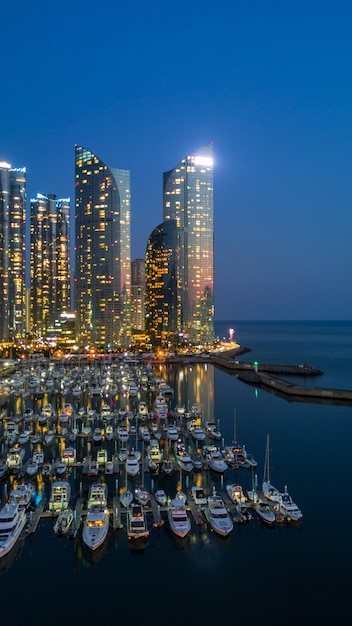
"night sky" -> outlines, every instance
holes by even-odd
[[[1,36],[0,158],[16,167],[27,166],[27,200],[41,192],[74,199],[74,143],[90,149],[109,166],[131,170],[132,200],[132,258],[144,257],[147,240],[154,227],[162,221],[162,173],[174,167],[182,158],[203,144],[214,141],[215,318],[219,320],[305,320],[352,319],[352,213],[351,208],[352,36],[352,3],[348,1],[253,0],[166,2],[139,0],[126,2],[55,0],[50,2],[21,0],[3,3],[0,14]]]

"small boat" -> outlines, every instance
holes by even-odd
[[[117,438],[121,443],[125,443],[128,441],[129,437],[129,431],[128,431],[126,426],[122,426],[122,425],[118,427],[117,432]]]
[[[210,469],[217,473],[222,474],[228,469],[228,466],[222,455],[220,451],[214,451],[207,455],[206,456],[206,460],[208,465]]]
[[[52,485],[52,489],[48,507],[50,512],[57,513],[69,507],[69,503],[71,492],[71,488],[70,484],[66,481],[55,481]]]
[[[98,445],[102,442],[102,430],[99,428],[95,428],[93,433],[93,437],[92,438],[94,443]]]
[[[43,465],[44,463],[44,451],[40,448],[33,452],[32,459],[34,461],[38,464],[39,467]]]
[[[127,534],[129,540],[137,539],[141,538],[145,538],[149,536],[149,532],[147,527],[146,516],[142,506],[139,504],[132,504],[129,516]]]
[[[57,475],[62,476],[66,473],[67,468],[67,464],[65,463],[59,462],[56,466],[55,470]]]
[[[162,489],[160,489],[156,491],[154,495],[157,503],[158,504],[161,506],[166,506],[167,502],[167,496],[164,490]]]
[[[262,522],[267,525],[272,526],[275,522],[275,514],[272,507],[269,504],[260,502],[254,506],[254,510],[258,516],[261,522]]]
[[[170,528],[174,534],[182,538],[186,537],[189,533],[191,529],[191,523],[186,510],[185,504],[180,498],[176,498],[170,502],[170,506],[167,513],[169,522]]]
[[[92,459],[90,459],[88,466],[88,476],[91,477],[97,476],[99,472],[99,468],[96,460]]]
[[[127,474],[128,475],[133,477],[138,475],[138,474],[140,470],[140,466],[139,462],[134,454],[129,454],[125,462],[125,466]]]
[[[38,471],[39,467],[37,461],[33,459],[29,459],[27,463],[26,472],[29,476],[34,476]]]
[[[114,471],[114,466],[113,461],[109,460],[105,463],[105,475],[112,475]]]
[[[177,457],[178,464],[181,469],[188,474],[193,471],[194,467],[194,464],[191,458],[188,454],[182,454]]]
[[[196,426],[190,430],[193,440],[197,443],[203,442],[206,438],[206,435],[202,427],[198,426]]]
[[[150,495],[148,491],[146,489],[142,488],[138,488],[136,489],[135,490],[134,497],[139,504],[144,506],[148,503],[150,499]]]
[[[278,509],[285,515],[288,520],[296,521],[300,521],[304,515],[302,513],[290,495],[287,490],[287,486],[285,486],[284,493],[280,493],[280,496],[278,505]]]
[[[107,505],[107,486],[101,483],[97,482],[92,484],[89,489],[87,506],[88,510],[94,505],[98,505],[106,507]]]
[[[6,555],[14,546],[17,540],[20,536],[25,526],[27,519],[25,509],[19,507],[18,503],[11,502],[5,504],[0,511],[0,558]]]
[[[105,466],[107,462],[107,450],[105,449],[99,449],[97,455],[97,464],[100,470],[103,466],[105,469]]]
[[[28,431],[23,431],[18,437],[17,441],[19,445],[24,445],[27,443],[28,443],[30,435]]]
[[[139,428],[139,433],[143,441],[148,442],[149,442],[151,438],[150,433],[147,426],[143,425],[142,424]]]
[[[230,484],[226,485],[226,491],[228,496],[232,502],[236,504],[241,503],[239,504],[244,504],[247,500],[246,496],[244,495],[242,486],[237,484]]]
[[[222,437],[220,430],[218,428],[214,422],[207,421],[205,425],[205,433],[207,437],[213,440],[217,441],[221,441]]]
[[[195,503],[200,506],[208,504],[207,503],[207,499],[205,494],[203,488],[195,486],[193,486],[191,490],[192,496]]]
[[[43,467],[42,468],[42,476],[51,476],[53,473],[53,467],[51,463],[44,463]]]
[[[67,508],[60,512],[56,521],[53,528],[55,534],[59,536],[67,535],[73,522],[74,518],[74,513],[71,508]]]
[[[20,484],[10,492],[9,497],[10,501],[18,504],[20,509],[26,510],[30,505],[35,492],[35,486],[31,483],[23,483]]]
[[[88,511],[86,519],[84,524],[82,536],[84,544],[92,550],[95,550],[103,544],[107,536],[109,527],[109,512],[106,507],[99,505],[93,505]]]
[[[121,505],[127,508],[130,506],[133,500],[133,493],[130,491],[126,490],[121,493],[120,494],[120,501]]]
[[[208,497],[205,512],[206,517],[212,529],[218,534],[222,536],[228,536],[233,529],[233,523],[231,518],[220,495],[217,494],[214,487],[212,495]]]
[[[177,441],[179,436],[179,432],[176,426],[174,425],[170,425],[172,426],[168,426],[165,430],[166,436],[170,441]]]
[[[105,433],[105,437],[106,441],[112,441],[114,437],[114,433],[113,426],[110,424],[106,426]]]

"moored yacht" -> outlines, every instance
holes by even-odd
[[[208,521],[213,530],[218,534],[222,536],[227,536],[233,529],[233,523],[231,518],[220,495],[218,495],[214,488],[212,495],[208,497],[207,501],[207,505],[205,512]]]
[[[35,491],[35,486],[31,483],[21,483],[15,488],[10,492],[9,497],[11,502],[18,504],[20,509],[26,510],[30,505]]]
[[[49,502],[49,511],[55,512],[59,512],[64,509],[68,508],[71,492],[71,488],[70,484],[66,481],[53,481],[51,495]]]
[[[87,507],[88,511],[92,505],[98,505],[106,507],[107,505],[107,486],[104,484],[98,482],[91,485],[89,490]]]
[[[285,486],[284,493],[280,493],[278,506],[279,510],[286,516],[288,520],[297,521],[302,519],[303,515],[301,511],[291,497],[287,490],[287,486]]]
[[[11,502],[5,504],[0,511],[0,558],[4,556],[12,549],[25,526],[27,519],[25,510],[20,508],[17,502]]]
[[[105,506],[97,505],[92,505],[89,510],[84,524],[82,536],[85,545],[92,550],[95,550],[103,544],[107,536],[109,527],[109,511]]]
[[[146,521],[146,516],[142,506],[140,504],[136,504],[132,503],[129,515],[127,534],[129,540],[137,539],[142,538],[148,538],[149,534]]]
[[[191,529],[191,523],[187,513],[186,507],[184,502],[180,498],[176,498],[170,502],[170,506],[168,512],[168,519],[170,528],[174,534],[182,538],[186,537]]]

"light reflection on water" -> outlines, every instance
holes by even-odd
[[[75,540],[58,540],[53,534],[51,518],[41,520],[35,535],[26,538],[17,558],[9,565],[1,579],[4,595],[20,580],[28,580],[35,575],[40,578],[42,618],[37,623],[46,623],[44,615],[51,617],[50,624],[63,623],[52,609],[53,580],[65,580],[65,596],[74,620],[84,621],[102,618],[89,596],[99,584],[103,598],[111,598],[104,606],[104,616],[111,620],[116,614],[116,596],[119,608],[126,607],[125,615],[131,614],[145,624],[155,623],[152,606],[157,599],[159,615],[168,615],[168,624],[178,624],[169,592],[184,606],[204,624],[212,624],[219,615],[228,616],[229,605],[228,596],[235,590],[241,601],[236,613],[236,619],[245,619],[247,624],[258,624],[258,615],[248,610],[258,592],[271,616],[268,620],[261,615],[260,623],[276,624],[272,619],[290,603],[291,612],[284,622],[293,625],[304,613],[309,624],[324,624],[328,615],[334,616],[332,623],[337,622],[346,598],[350,550],[347,521],[351,514],[351,500],[347,500],[351,433],[351,408],[316,404],[289,403],[262,390],[256,390],[208,364],[188,365],[161,370],[176,392],[169,402],[172,407],[179,403],[189,407],[196,403],[201,407],[206,419],[218,420],[225,444],[231,444],[235,430],[237,438],[258,461],[258,482],[262,480],[266,435],[270,432],[272,481],[282,490],[285,483],[305,515],[300,528],[278,526],[271,532],[261,526],[256,517],[246,525],[236,525],[231,535],[225,540],[212,532],[205,521],[201,527],[193,523],[191,535],[183,542],[171,533],[166,521],[161,528],[153,528],[153,519],[149,516],[150,535],[147,544],[139,551],[131,551],[124,528],[110,533],[110,537],[101,554],[86,554],[80,532]],[[251,488],[253,476],[250,471],[228,469],[223,479],[209,471],[188,477],[177,473],[169,477],[144,475],[145,487],[163,488],[172,498],[179,487],[186,491],[195,483],[210,493],[213,484],[219,491],[226,482],[239,482],[245,489]],[[73,495],[86,497],[91,480],[73,468],[69,474]],[[110,501],[126,480],[122,470],[119,475],[98,477],[107,482]],[[96,448],[80,437],[74,444],[80,457],[96,453]],[[333,494],[333,502],[344,502],[344,515],[337,520],[323,512],[334,507],[327,494]],[[37,493],[48,499],[52,478],[37,479]],[[18,606],[18,617],[25,616],[24,606],[31,600],[30,585],[21,586],[23,606]],[[59,440],[44,452],[47,460],[55,459],[65,442]],[[138,400],[124,397],[115,401],[130,410],[136,408]],[[110,456],[119,449],[115,441],[106,444]],[[13,415],[19,414],[19,399],[8,408]],[[90,403],[88,396],[83,395],[74,408]],[[1,497],[11,485],[1,481]],[[338,463],[331,459],[331,450],[338,451]],[[36,412],[48,398],[36,400]],[[98,411],[102,399],[93,399],[94,408]],[[324,576],[327,567],[334,572],[334,578]],[[130,481],[130,486],[138,485],[139,480]],[[60,406],[64,398],[55,398]]]

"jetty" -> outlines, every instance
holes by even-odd
[[[212,356],[211,362],[216,366],[236,376],[240,380],[256,387],[261,387],[278,395],[284,399],[292,401],[311,402],[318,402],[336,404],[352,404],[352,390],[347,390],[316,387],[310,387],[302,386],[282,378],[281,376],[305,377],[305,378],[323,375],[323,370],[306,364],[295,365],[275,364],[263,364],[255,362],[246,362],[238,360],[238,356],[245,352],[234,349]],[[250,350],[245,349],[246,353]]]

